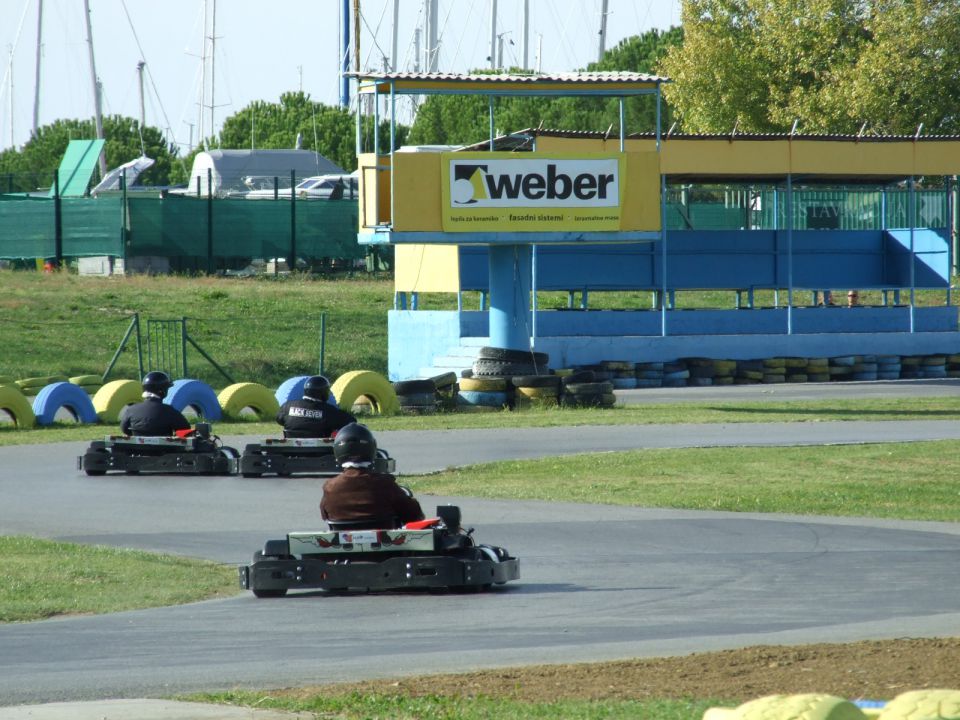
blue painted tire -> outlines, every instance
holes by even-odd
[[[458,395],[458,403],[466,405],[477,405],[493,407],[501,407],[507,404],[507,395],[505,392],[483,391],[465,391],[461,390]]]
[[[201,381],[190,379],[180,379],[175,381],[164,399],[165,403],[182,412],[189,407],[206,421],[215,422],[222,419],[222,410],[217,395],[212,387]]]
[[[311,376],[304,375],[292,377],[284,381],[276,390],[275,395],[279,406],[289,401],[302,399],[303,395],[303,389],[306,382]],[[336,398],[331,390],[328,400],[329,405],[338,406]]]
[[[80,387],[69,382],[57,382],[43,387],[34,399],[32,406],[37,425],[52,425],[57,412],[61,408],[67,408],[75,415],[80,423],[97,423],[99,419],[90,396]]]

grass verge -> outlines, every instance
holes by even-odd
[[[123,549],[84,545],[15,536],[0,538],[0,553],[4,558],[4,582],[0,584],[0,622],[18,622],[38,620],[57,616],[99,614],[134,609],[173,605],[232,595],[238,593],[235,568],[187,558]]]

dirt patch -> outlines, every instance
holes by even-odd
[[[299,689],[283,693],[301,697],[320,694],[400,694],[411,697],[430,695],[465,697],[484,696],[534,702],[545,702],[558,699],[594,699],[640,700],[654,698],[682,698],[716,699],[737,703],[772,694],[825,693],[849,699],[888,700],[907,690],[934,688],[960,689],[960,638],[937,638],[794,646],[759,646],[736,650],[693,654],[685,656],[600,663],[534,666],[460,674],[424,676]]]

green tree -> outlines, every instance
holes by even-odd
[[[665,88],[665,95],[676,112],[684,132],[729,132],[735,127],[744,132],[780,132],[790,130],[795,122],[805,131],[856,132],[866,123],[873,130],[888,133],[913,133],[921,121],[929,131],[956,132],[960,126],[960,5],[954,0],[687,0],[683,7],[684,43],[673,47],[660,64],[660,71],[675,81]]]
[[[529,127],[543,127],[568,130],[605,131],[611,123],[616,127],[619,122],[619,104],[617,98],[585,98],[514,97],[495,99],[494,122],[498,133],[517,131]],[[419,110],[409,140],[416,144],[467,144],[481,141],[489,136],[488,98],[479,96],[430,96]],[[678,27],[664,32],[654,30],[624,40],[606,53],[600,62],[588,65],[587,71],[624,71],[653,73],[658,62],[670,47],[682,41],[682,30]],[[656,112],[655,104],[650,97],[629,98],[626,104],[626,126],[629,132],[655,130]]]
[[[96,130],[93,120],[62,119],[42,127],[20,150],[10,149],[0,154],[0,175],[12,176],[12,182],[4,182],[3,192],[11,185],[15,191],[32,191],[39,187],[49,187],[70,140],[96,138]],[[139,184],[167,184],[174,164],[177,160],[158,129],[150,126],[140,128],[138,120],[115,115],[103,118],[106,163],[110,169],[144,154],[155,160],[155,164],[138,179]]]
[[[357,167],[356,150],[356,127],[354,115],[345,109],[311,101],[309,95],[299,91],[281,94],[279,103],[256,101],[225,120],[218,140],[209,143],[220,148],[288,149],[296,147],[298,135],[302,148],[315,150],[350,172]],[[389,127],[384,121],[381,125],[381,150],[386,151],[389,140]],[[407,137],[407,128],[400,126],[397,130],[397,145],[403,144]],[[364,123],[365,135],[372,138],[372,119]],[[372,139],[365,146],[372,147]]]

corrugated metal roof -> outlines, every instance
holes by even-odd
[[[400,80],[404,81],[425,82],[489,83],[518,84],[556,83],[576,85],[626,83],[660,83],[671,82],[668,77],[633,72],[613,71],[608,72],[557,73],[553,74],[479,74],[395,72],[391,73],[363,72],[352,72],[347,74],[362,80],[381,81]]]

